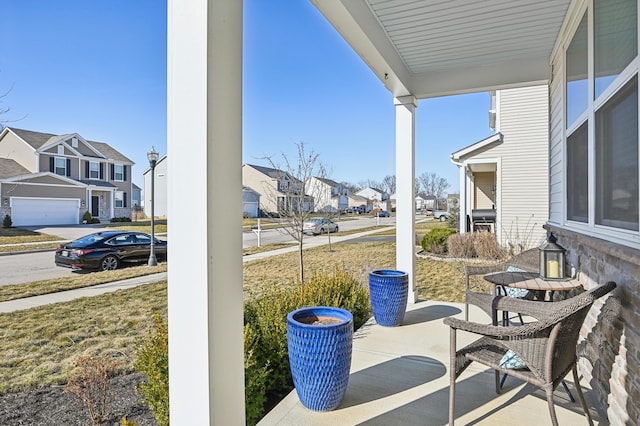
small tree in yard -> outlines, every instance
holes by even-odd
[[[304,222],[310,218],[313,213],[314,195],[319,198],[322,194],[309,194],[309,182],[312,177],[325,178],[327,174],[325,166],[319,160],[319,156],[312,148],[308,153],[303,142],[298,142],[297,147],[297,157],[295,162],[290,161],[285,154],[281,154],[281,162],[269,157],[265,158],[276,172],[278,190],[269,188],[266,195],[277,207],[277,212],[271,213],[281,219],[282,229],[298,242],[299,272],[300,283],[304,283],[304,260],[303,256]]]

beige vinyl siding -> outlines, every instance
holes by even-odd
[[[0,158],[7,158],[15,161],[31,172],[37,172],[37,158],[34,154],[34,150],[31,146],[24,142],[11,131],[7,131],[6,135],[0,142]]]
[[[4,194],[13,197],[25,197],[48,198],[76,198],[84,200],[86,196],[86,192],[85,188],[73,187],[55,187],[55,192],[53,191],[51,186],[44,185],[40,185],[18,184],[14,188],[9,194]],[[3,187],[3,192],[5,186],[8,186],[12,184],[5,184]]]
[[[495,182],[495,172],[479,172],[474,174],[474,190],[475,188],[474,197],[475,202],[474,209],[492,209],[495,204],[495,196],[494,192]]]
[[[502,242],[516,240],[530,247],[537,245],[544,239],[546,232],[542,227],[548,218],[548,86],[542,85],[531,87],[507,90],[503,90],[500,97],[501,107],[500,130],[504,136],[501,171],[501,187],[500,230]]]
[[[564,117],[563,98],[564,86],[563,81],[564,69],[560,55],[558,55],[553,66],[554,71],[550,85],[550,155],[549,174],[550,178],[549,193],[549,221],[558,224],[562,224],[563,220],[564,190],[565,180],[562,167],[563,161],[563,153]]]

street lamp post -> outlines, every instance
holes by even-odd
[[[157,266],[157,259],[155,253],[155,214],[154,209],[155,197],[154,186],[155,172],[155,168],[159,154],[155,150],[152,145],[152,149],[147,153],[147,156],[151,170],[151,234],[150,253],[148,261],[148,266]]]

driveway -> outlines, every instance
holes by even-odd
[[[86,224],[84,225],[64,225],[32,226],[20,227],[20,228],[60,237],[61,240],[74,240],[81,237],[105,229],[97,225]]]

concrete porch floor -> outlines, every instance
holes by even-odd
[[[346,395],[338,409],[321,413],[308,410],[301,404],[294,390],[261,420],[259,425],[443,425],[448,424],[449,372],[449,329],[441,320],[448,316],[464,317],[464,304],[425,301],[409,305],[402,325],[398,327],[381,327],[372,318],[354,335],[351,371]],[[493,370],[486,369],[480,364],[473,363],[456,381],[456,425],[542,425],[551,424],[545,392],[509,376],[500,395],[495,393]],[[569,373],[566,381],[577,402],[572,403],[561,385],[554,393],[559,425],[574,425],[587,424]],[[595,424],[608,424],[593,407],[593,394],[583,378],[581,384]],[[458,348],[474,340],[477,336],[458,331]],[[470,318],[483,323],[490,322],[489,316],[480,311],[471,309]]]

